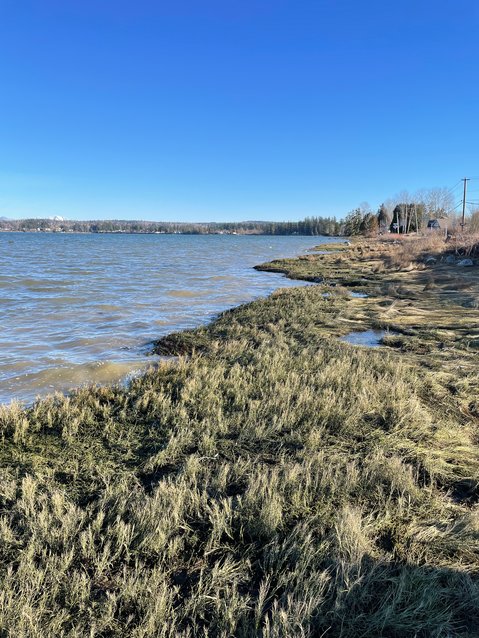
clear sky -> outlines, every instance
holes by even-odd
[[[14,217],[62,215],[70,219],[115,218],[192,221],[221,221],[253,219],[298,219],[308,215],[343,215],[365,199],[374,206],[401,190],[454,185],[462,176],[479,176],[479,2],[475,0],[197,0],[193,1],[101,0],[0,0],[0,216]]]

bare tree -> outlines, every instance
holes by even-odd
[[[410,204],[412,203],[413,199],[412,195],[406,190],[402,190],[396,197],[396,198],[401,209],[402,227],[403,225],[405,233],[409,232],[410,222],[411,222],[410,215]]]
[[[359,204],[358,209],[360,210],[361,214],[364,217],[366,215],[371,213],[372,211],[370,204],[366,201],[364,201]]]
[[[428,215],[432,218],[439,219],[448,217],[452,212],[454,208],[454,199],[453,195],[449,189],[444,187],[434,187],[436,188],[431,188],[424,191],[424,201]]]

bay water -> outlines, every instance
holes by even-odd
[[[270,293],[276,288],[302,284],[277,274],[258,272],[252,266],[271,259],[301,254],[318,243],[335,239],[295,236],[191,235],[143,235],[32,233],[0,233],[0,403],[8,403],[14,399],[29,403],[37,397],[56,391],[64,392],[81,384],[117,382],[143,370],[156,359],[148,355],[153,341],[170,332],[200,325],[210,320],[221,311]]]

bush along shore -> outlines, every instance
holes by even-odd
[[[261,266],[317,283],[311,286],[288,289],[223,314],[209,326],[163,338],[155,345],[158,352],[179,357],[133,381],[127,391],[120,387],[82,388],[67,397],[54,396],[25,409],[16,405],[1,408],[0,628],[2,637],[265,637],[473,637],[479,634],[478,381],[477,267],[462,268],[446,258],[445,247],[418,240],[398,245],[376,241],[354,244],[337,253],[316,254]],[[379,348],[356,347],[338,339],[349,332],[368,329],[384,330]],[[368,297],[350,296],[351,289]]]

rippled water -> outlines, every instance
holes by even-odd
[[[97,235],[0,233],[0,313],[2,324],[0,335],[0,404],[16,398],[26,402],[54,390],[63,391],[86,382],[105,383],[118,380],[151,364],[153,358],[146,355],[151,341],[171,331],[196,326],[210,319],[220,311],[269,293],[279,286],[300,285],[279,275],[255,271],[251,267],[269,259],[300,254],[318,242],[318,238],[306,237],[147,235]]]

